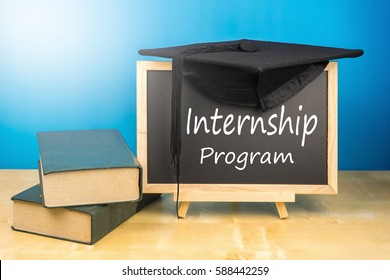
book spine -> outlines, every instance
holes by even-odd
[[[91,212],[91,244],[95,243],[106,235],[130,217],[136,213],[137,209],[137,203],[132,201],[130,202],[122,202],[109,204],[105,208],[98,212]]]
[[[42,206],[46,208],[44,195],[43,188],[42,172],[41,165],[41,161],[38,161],[38,167],[39,179],[40,185],[39,183],[40,189],[40,193],[42,200]]]

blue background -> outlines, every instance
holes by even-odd
[[[132,150],[136,151],[136,61],[149,59],[138,55],[137,51],[142,48],[151,48],[202,42],[248,38],[253,39],[363,49],[366,53],[360,58],[339,60],[339,170],[390,170],[390,128],[389,115],[390,95],[389,60],[390,40],[390,1],[352,0],[303,1],[261,0],[156,0],[124,1],[70,0],[66,1],[0,0],[0,168],[36,168],[39,157],[36,136],[36,131],[76,129],[119,128]]]

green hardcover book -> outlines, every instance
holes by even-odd
[[[138,202],[131,201],[101,205],[81,206],[57,208],[47,208],[42,205],[41,189],[39,185],[36,185],[13,196],[13,222],[12,229],[25,232],[67,240],[87,244],[94,244],[126,220],[137,212],[137,206]]]
[[[43,199],[43,204],[47,207],[58,207],[100,204],[140,200],[142,191],[142,168],[117,129],[101,129],[99,130],[82,130],[39,132],[37,133],[40,155],[40,161],[39,165]]]

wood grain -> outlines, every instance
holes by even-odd
[[[338,183],[339,187],[337,195],[297,195],[294,203],[287,203],[289,214],[288,219],[278,219],[275,203],[239,202],[192,202],[185,219],[177,220],[172,194],[167,194],[132,217],[94,245],[84,245],[16,231],[12,231],[12,203],[10,199],[13,195],[38,183],[38,172],[34,170],[0,170],[0,259],[139,259],[293,259],[390,259],[390,225],[388,218],[390,211],[390,171],[341,171],[338,175]]]

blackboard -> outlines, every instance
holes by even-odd
[[[296,95],[277,107],[264,112],[259,109],[217,103],[192,86],[183,78],[182,101],[182,167],[181,188],[193,193],[197,191],[204,192],[237,192],[308,193],[337,193],[337,64],[332,62],[322,74]],[[169,146],[170,142],[171,100],[171,62],[150,62],[140,61],[137,67],[137,155],[144,169],[144,192],[175,192],[176,182],[170,167]]]

